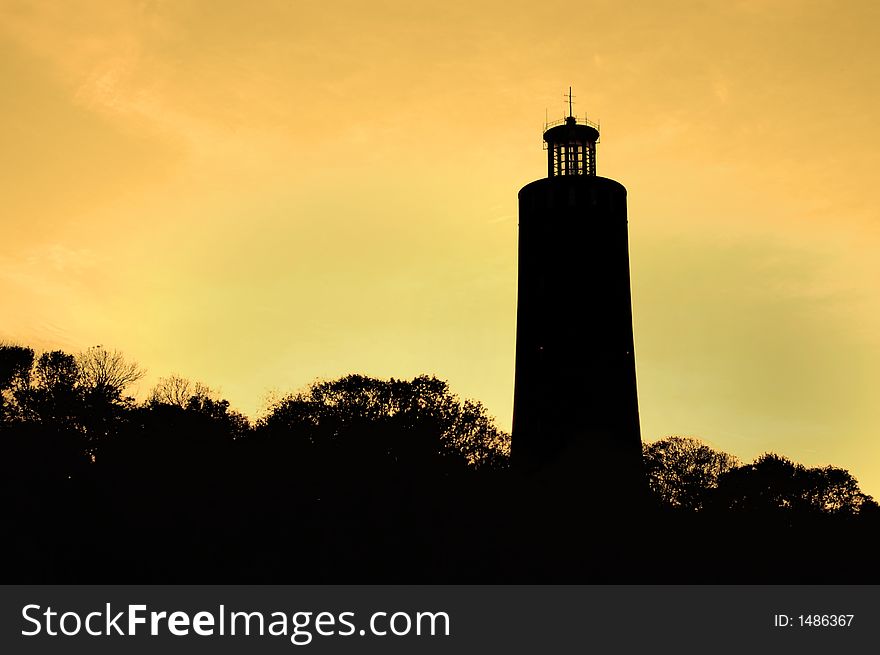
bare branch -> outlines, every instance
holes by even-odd
[[[79,382],[81,386],[101,392],[111,396],[119,396],[125,388],[143,377],[146,372],[135,362],[128,362],[119,350],[107,350],[100,346],[94,346],[80,353],[77,357],[77,364],[79,368]]]
[[[207,398],[216,399],[217,393],[200,382],[193,382],[179,375],[173,374],[167,377],[159,379],[150,394],[148,402],[156,404],[165,404],[178,406],[183,408],[187,407],[192,398]]]

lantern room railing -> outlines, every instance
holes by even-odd
[[[546,124],[543,137],[548,154],[548,177],[575,175],[583,175],[596,176],[596,144],[599,139],[598,123],[588,121],[578,122],[574,116],[569,116],[561,121]]]

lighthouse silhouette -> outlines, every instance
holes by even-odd
[[[518,280],[515,383],[511,457],[513,465],[525,474],[541,474],[565,484],[566,492],[577,496],[592,495],[616,505],[639,496],[644,484],[634,354],[626,198],[626,189],[619,182],[596,175],[596,145],[599,140],[598,125],[572,116],[569,88],[569,117],[546,125],[543,135],[548,157],[547,177],[525,185],[519,192]]]

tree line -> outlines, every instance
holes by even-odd
[[[0,424],[5,454],[3,513],[13,557],[7,559],[7,578],[21,582],[557,582],[742,581],[743,574],[757,582],[879,580],[877,562],[866,548],[880,533],[877,506],[847,471],[834,467],[808,468],[769,452],[748,465],[693,438],[671,437],[644,446],[646,503],[622,512],[612,526],[589,508],[614,503],[611,497],[582,498],[549,482],[525,479],[509,467],[510,435],[499,429],[480,402],[460,399],[436,376],[384,380],[358,375],[318,382],[275,400],[259,419],[250,421],[208,386],[174,375],[161,379],[141,403],[125,393],[145,372],[118,351],[96,346],[75,355],[56,350],[39,354],[24,345],[0,344]],[[705,564],[720,557],[729,560],[721,570]],[[584,477],[602,462],[582,462]]]

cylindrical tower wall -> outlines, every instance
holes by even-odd
[[[626,485],[641,477],[641,448],[634,357],[625,187],[615,181],[595,176],[562,176],[534,181],[519,192],[519,258],[517,315],[516,370],[512,446],[513,463],[521,469],[539,469],[572,457],[584,465],[612,471],[615,481]]]

